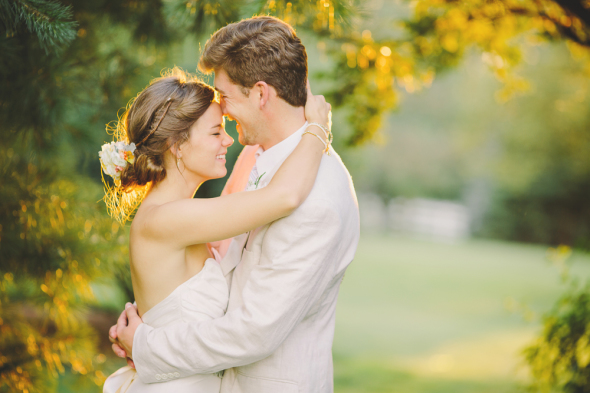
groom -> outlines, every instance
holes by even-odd
[[[358,206],[350,177],[338,155],[332,149],[330,155],[324,155],[314,187],[305,202],[291,215],[234,238],[220,264],[230,286],[229,306],[224,317],[196,324],[181,322],[160,328],[154,328],[142,323],[133,306],[127,305],[127,319],[123,313],[116,329],[111,328],[111,338],[120,340],[113,347],[118,356],[132,355],[139,379],[148,384],[203,373],[213,373],[225,370],[221,393],[260,393],[333,392],[332,346],[338,290],[346,269],[354,256],[359,238]],[[306,122],[303,109],[306,101],[307,53],[291,26],[273,17],[256,17],[226,26],[215,33],[205,46],[199,66],[204,72],[215,72],[215,85],[224,115],[236,121],[240,144],[260,146],[256,152],[247,189],[261,188],[268,184],[274,173],[300,141]]]

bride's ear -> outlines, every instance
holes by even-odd
[[[179,143],[176,143],[172,145],[169,150],[172,155],[175,159],[179,159],[182,158],[182,154],[181,147]]]

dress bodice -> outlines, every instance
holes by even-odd
[[[187,322],[198,322],[218,318],[224,315],[227,308],[229,293],[227,284],[218,262],[213,259],[209,258],[201,271],[180,285],[164,299],[146,312],[141,316],[144,323],[157,328],[181,320]]]
[[[201,271],[180,285],[164,299],[142,315],[143,322],[153,327],[161,327],[181,321],[189,323],[209,320],[222,317],[226,312],[229,296],[228,286],[218,262],[211,258],[206,260],[204,267]],[[144,384],[137,378],[135,370],[127,366],[120,369],[111,375],[105,382],[103,389],[103,393],[161,393],[173,391],[177,393],[218,393],[220,388],[220,377],[216,374],[203,374],[182,378],[176,373],[162,374],[158,375],[161,381],[167,383]]]

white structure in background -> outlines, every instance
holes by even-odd
[[[387,208],[381,197],[375,194],[368,193],[357,194],[359,204],[361,228],[365,229],[382,231],[387,229],[389,225],[387,217]]]
[[[470,234],[471,215],[469,209],[464,205],[454,202],[418,198],[414,199],[397,198],[390,200],[387,207],[379,196],[372,194],[361,194],[358,195],[361,219],[361,226],[365,229],[379,230],[390,229],[396,233],[415,236],[436,241],[452,242],[468,238]]]
[[[444,241],[454,241],[467,238],[469,234],[470,215],[467,207],[455,202],[434,200],[417,198],[411,199],[395,198],[389,202],[388,209],[389,227],[396,232],[411,234],[435,240]]]

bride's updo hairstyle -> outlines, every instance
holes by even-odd
[[[127,165],[120,171],[120,181],[116,181],[114,187],[107,185],[105,191],[105,201],[110,214],[123,224],[130,218],[143,199],[150,187],[163,180],[166,176],[164,161],[165,153],[174,145],[179,146],[188,139],[191,126],[204,114],[214,100],[215,94],[214,89],[199,80],[194,76],[176,67],[166,72],[162,77],[155,79],[128,104],[127,109],[114,126],[107,126],[107,130],[114,134],[114,140],[135,145],[134,162]]]

